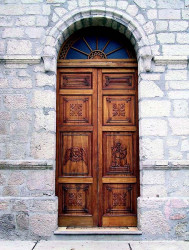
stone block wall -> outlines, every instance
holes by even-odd
[[[189,40],[189,0],[66,0],[0,0],[0,120],[0,239],[28,239],[49,238],[57,227],[57,199],[55,195],[55,165],[56,105],[56,67],[57,55],[61,45],[69,35],[84,27],[97,25],[111,27],[124,34],[130,39],[136,51],[139,65],[139,122],[140,144],[140,196],[138,200],[138,225],[143,232],[142,239],[188,239],[188,219],[187,210],[189,206],[189,136],[189,74],[188,70]]]

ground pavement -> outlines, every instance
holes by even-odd
[[[72,241],[62,241],[41,241],[37,242],[33,241],[0,241],[0,250],[117,250],[115,249],[122,250],[189,250],[189,242],[185,241],[129,241]]]

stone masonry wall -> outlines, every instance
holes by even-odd
[[[0,239],[34,239],[51,237],[57,226],[57,199],[55,195],[55,154],[56,116],[56,60],[59,49],[63,41],[75,31],[88,26],[101,25],[113,28],[124,34],[130,39],[136,51],[139,64],[139,122],[140,144],[140,196],[138,200],[138,226],[143,232],[142,239],[188,239],[189,175],[189,79],[188,65],[189,45],[189,0],[71,0],[0,0],[0,120]]]

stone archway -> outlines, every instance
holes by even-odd
[[[64,18],[58,21],[55,26],[51,28],[48,32],[45,43],[43,53],[44,66],[46,71],[52,71],[56,72],[57,55],[61,45],[69,36],[79,29],[91,26],[101,26],[110,27],[122,33],[130,40],[134,47],[136,52],[139,66],[139,73],[142,72],[151,71],[152,53],[147,34],[140,23],[129,14],[120,10],[116,10],[112,8],[107,8],[106,10],[102,8],[92,7],[84,7],[77,10],[73,10],[64,16]]]

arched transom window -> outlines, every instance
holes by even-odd
[[[136,58],[135,53],[129,40],[124,36],[118,32],[108,28],[100,27],[91,27],[90,29],[86,28],[77,32],[66,40],[62,46],[60,50],[59,56],[59,60],[62,59],[123,59]]]

